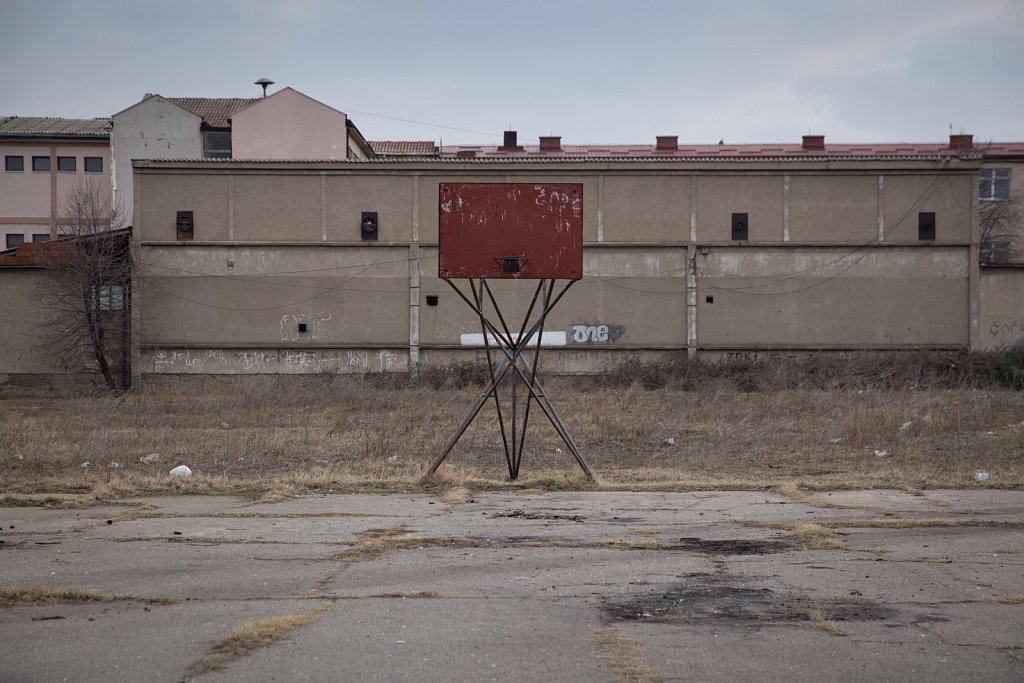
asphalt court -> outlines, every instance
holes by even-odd
[[[153,497],[69,509],[54,498],[0,508],[0,644],[0,681],[358,680],[383,681],[583,681],[1024,680],[1024,492],[999,490],[819,492],[798,498],[765,491],[633,492],[541,492],[522,489],[439,497],[427,494],[340,494],[304,496],[273,504],[216,496]],[[227,648],[216,644],[254,622],[278,629],[271,638]]]

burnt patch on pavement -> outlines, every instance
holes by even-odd
[[[675,623],[728,622],[756,626],[820,620],[822,618],[835,622],[850,621],[878,621],[892,618],[897,614],[894,609],[863,599],[813,600],[803,596],[777,592],[767,588],[749,588],[732,585],[722,576],[706,574],[683,575],[684,582],[667,590],[640,596],[634,599],[605,604],[603,608],[606,618],[615,621],[646,621]]]
[[[783,552],[793,549],[795,545],[791,542],[780,540],[736,540],[732,539],[726,540],[710,540],[693,537],[684,537],[679,540],[678,548],[716,554],[731,555],[769,554]]]

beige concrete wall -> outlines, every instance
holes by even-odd
[[[696,186],[696,216],[697,242],[731,242],[732,213],[747,213],[749,224],[749,242],[782,242],[784,238],[784,178],[782,174],[765,175],[720,175],[698,176]]]
[[[876,162],[861,170],[793,169],[772,174],[765,168],[685,168],[595,168],[577,164],[553,169],[452,163],[439,172],[437,164],[239,164],[141,164],[138,171],[141,205],[142,312],[153,320],[143,324],[143,372],[336,372],[396,370],[422,358],[476,357],[480,350],[468,335],[480,334],[478,317],[437,276],[437,195],[439,182],[580,182],[584,184],[585,274],[553,312],[545,330],[566,368],[592,368],[630,354],[683,353],[688,348],[712,352],[748,349],[966,347],[969,339],[971,213],[961,206],[976,181],[968,172],[943,172],[938,165],[883,173]],[[510,325],[517,331],[536,285],[531,281],[493,281]],[[196,210],[195,242],[174,245],[174,211]],[[941,238],[932,244],[917,241],[917,210],[935,210]],[[379,212],[380,241],[362,243],[357,229],[361,211]],[[743,245],[731,243],[731,212],[749,212],[752,238]],[[912,229],[889,219],[900,211],[913,213]],[[878,247],[879,219],[892,230]],[[698,239],[689,239],[694,219]]]
[[[360,224],[362,212],[377,212],[379,221],[378,242],[410,242],[414,240],[415,200],[414,189],[414,179],[408,176],[374,175],[325,176],[324,181],[326,217],[326,241],[350,242],[361,240]]]
[[[233,177],[233,206],[234,228],[233,239],[241,241],[310,242],[322,241],[321,179],[314,175],[244,175]]]
[[[859,243],[876,240],[878,235],[879,209],[879,178],[875,175],[847,175],[827,176],[801,174],[789,176],[788,211],[788,241],[808,243],[819,242]]]
[[[584,278],[573,285],[552,313],[544,329],[548,333],[561,333],[561,340],[550,340],[551,345],[572,348],[615,348],[619,349],[661,347],[686,348],[686,309],[685,305],[686,249],[664,248],[592,247],[584,251]],[[451,288],[437,277],[436,250],[425,250],[420,261],[420,343],[422,347],[463,345],[462,336],[480,334],[479,318]],[[491,287],[512,331],[518,333],[537,288],[537,281],[499,281],[491,282]],[[459,281],[460,289],[471,299],[472,295],[465,282]],[[432,306],[427,303],[427,296],[437,296],[437,304]],[[491,313],[494,307],[487,298],[485,309]],[[563,281],[553,292],[559,292]],[[536,320],[536,308],[531,320]]]
[[[715,247],[697,257],[698,344],[702,347],[759,348],[783,347],[882,348],[967,346],[969,330],[968,248],[883,248],[839,249],[817,248],[768,249]]]
[[[601,241],[632,243],[684,242],[690,240],[691,212],[691,175],[643,176],[604,175],[599,198],[592,199],[601,203]]]
[[[899,175],[887,174],[884,178],[884,242],[918,242],[918,213],[923,212],[934,212],[936,216],[936,243],[968,243],[972,241],[972,203],[977,194],[977,177],[970,175]]]
[[[408,344],[408,249],[381,249],[304,247],[272,248],[201,247],[203,246],[148,248],[141,269],[141,292],[136,292],[142,316],[152,321],[143,327],[142,345],[268,347],[287,345],[317,347]],[[306,332],[300,332],[299,324],[306,324]]]
[[[346,115],[290,88],[285,88],[232,115],[232,156],[236,159],[294,159],[345,160],[348,154]]]
[[[0,328],[0,376],[15,374],[39,374],[77,371],[81,368],[67,368],[53,353],[46,335],[51,328],[48,310],[40,306],[47,283],[48,277],[45,271],[33,269],[0,268],[0,320],[4,321]]]
[[[229,239],[229,200],[230,178],[224,174],[200,173],[196,174],[179,174],[167,176],[141,175],[138,180],[140,199],[136,205],[134,238],[144,241],[176,241],[176,211],[194,211],[194,238],[195,242],[224,241]]]
[[[980,323],[981,331],[980,350],[994,350],[1013,347],[1024,347],[1024,267],[986,267],[981,269],[980,292]]]

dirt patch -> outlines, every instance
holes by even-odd
[[[585,522],[585,518],[581,515],[562,515],[556,514],[521,510],[517,509],[500,512],[497,512],[491,515],[492,518],[516,518],[534,520],[568,521],[580,523]]]
[[[718,575],[694,574],[682,577],[686,581],[668,590],[640,596],[632,600],[606,604],[603,608],[607,618],[616,621],[643,621],[701,623],[726,621],[747,625],[768,625],[797,622],[809,622],[876,621],[892,618],[897,613],[894,609],[866,600],[811,600],[805,596],[781,593],[765,588],[749,588],[732,585],[727,579]]]

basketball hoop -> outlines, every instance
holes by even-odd
[[[538,372],[544,329],[549,314],[573,284],[582,277],[583,220],[582,215],[582,185],[563,183],[441,183],[439,190],[439,275],[476,314],[480,322],[489,371],[489,382],[429,468],[427,478],[436,471],[486,403],[493,398],[510,479],[518,479],[531,406],[536,404],[560,437],[589,480],[593,475],[539,380]],[[510,328],[488,279],[538,279],[530,305],[516,333]],[[507,378],[511,386],[510,410],[507,418],[497,389]],[[525,404],[520,410],[517,392],[520,384],[526,387]],[[454,279],[467,279],[468,293],[459,287]],[[530,345],[534,346],[532,360],[525,354]],[[567,281],[555,294],[557,280]]]

